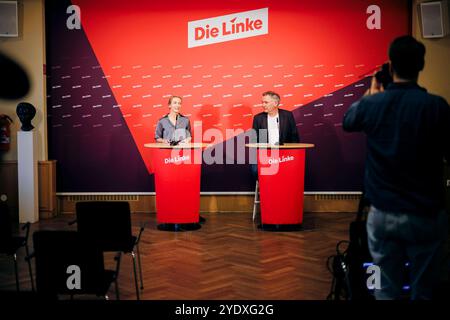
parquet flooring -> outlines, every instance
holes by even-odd
[[[251,218],[251,214],[235,213],[203,214],[207,221],[200,230],[175,233],[156,230],[156,216],[152,214],[133,214],[133,230],[136,235],[142,222],[148,222],[140,244],[145,289],[141,292],[141,298],[150,300],[169,299],[203,300],[226,299],[252,299],[259,300],[272,299],[276,300],[325,299],[331,285],[331,276],[326,268],[326,258],[335,253],[335,245],[339,240],[348,239],[348,225],[354,217],[354,213],[305,213],[304,222],[304,230],[299,232],[261,232]],[[131,257],[123,256],[119,280],[121,299],[135,299]],[[12,260],[0,254],[0,290],[15,290],[15,280]],[[74,216],[60,216],[50,220],[43,220],[33,225],[32,231],[41,229],[72,230],[77,227],[66,225]],[[26,251],[21,249],[19,255],[19,271],[22,290],[30,290],[27,266],[23,259]],[[113,254],[105,254],[106,267],[113,268]],[[114,300],[114,285],[108,295]]]

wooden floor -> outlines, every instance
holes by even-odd
[[[141,293],[141,298],[150,300],[169,299],[234,299],[284,299],[289,300],[312,299],[325,299],[330,289],[331,276],[326,267],[326,258],[335,253],[335,245],[339,240],[348,239],[348,228],[350,221],[355,218],[353,213],[306,213],[304,219],[305,230],[300,232],[265,232],[258,229],[257,224],[252,222],[251,214],[234,213],[204,214],[207,221],[200,230],[176,233],[156,230],[156,216],[152,214],[133,214],[133,227],[136,235],[142,222],[148,222],[141,241],[141,253],[145,288]],[[119,279],[121,299],[136,299],[133,281],[131,256],[124,256]],[[12,260],[0,254],[0,290],[15,290],[15,280]],[[67,222],[73,219],[73,216],[62,216],[49,220],[45,220],[33,225],[32,230],[73,230],[77,226],[68,226]],[[25,249],[20,249],[19,260],[19,271],[22,290],[30,290],[27,266],[23,260]],[[113,264],[112,255],[105,255],[105,264],[112,268]],[[114,285],[108,295],[114,300]]]

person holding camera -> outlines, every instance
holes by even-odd
[[[411,299],[431,299],[439,280],[439,270],[443,246],[447,237],[448,217],[445,211],[444,190],[442,184],[444,159],[450,160],[450,108],[446,100],[439,96],[431,94],[417,84],[418,76],[424,65],[425,46],[410,36],[402,36],[394,40],[389,47],[389,70],[394,81],[386,87],[384,91],[373,82],[370,90],[363,98],[351,105],[343,120],[343,129],[350,132],[363,131],[367,137],[367,157],[365,171],[365,195],[371,205],[367,220],[368,245],[375,265],[379,266],[381,273],[381,288],[375,288],[375,298],[380,299],[401,299],[407,262],[409,266],[409,282],[411,289]]]
[[[169,113],[160,119],[157,124],[155,134],[155,138],[156,142],[163,143],[168,143],[172,145],[176,145],[180,143],[189,143],[191,140],[191,128],[189,118],[183,116],[180,112],[182,105],[182,98],[178,96],[171,96],[168,101]]]

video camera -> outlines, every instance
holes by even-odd
[[[382,85],[383,89],[386,89],[388,85],[392,82],[393,82],[393,79],[390,73],[389,68],[389,63],[384,63],[381,67],[381,69],[375,73],[375,77],[378,83]]]

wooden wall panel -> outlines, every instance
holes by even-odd
[[[12,215],[13,220],[18,222],[18,176],[17,161],[5,161],[0,163],[0,195],[6,195],[10,211]]]
[[[40,219],[46,219],[56,216],[58,212],[56,193],[56,161],[38,161],[39,203]],[[18,172],[17,161],[4,161],[0,163],[0,194],[6,194],[8,198],[8,205],[12,214],[14,221],[18,221]]]
[[[155,196],[148,195],[132,196],[122,196],[118,198],[113,196],[94,196],[58,196],[60,213],[65,214],[75,214],[75,206],[77,201],[92,201],[97,200],[102,201],[109,200],[126,201],[130,202],[132,212],[137,213],[156,213]],[[254,197],[251,195],[202,195],[200,201],[200,213],[231,213],[246,213],[250,214],[253,210],[253,205]],[[338,196],[342,199],[330,199],[330,197],[323,199],[317,196],[311,195],[305,195],[304,212],[356,212],[358,206],[359,196],[353,196],[345,198]]]
[[[40,161],[38,162],[39,202],[39,214],[41,219],[46,219],[51,218],[57,215],[57,209],[56,186],[56,161]]]

